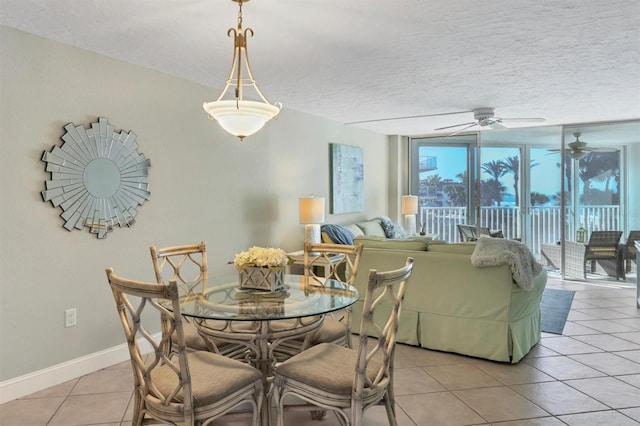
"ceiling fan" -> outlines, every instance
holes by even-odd
[[[588,147],[586,142],[579,140],[579,137],[582,135],[581,132],[574,132],[573,136],[577,139],[567,144],[566,152],[569,157],[575,160],[579,160],[585,157],[588,153],[593,152],[615,152],[619,150],[616,148],[594,148]],[[560,149],[550,149],[549,152],[551,153],[563,151]]]
[[[493,129],[507,129],[501,122],[506,121],[533,122],[542,122],[546,120],[543,118],[509,118],[495,117],[494,108],[483,107],[472,110],[475,121],[471,122],[458,124],[434,129],[435,131],[460,127],[463,127],[457,130],[449,136],[451,136],[476,126],[487,127]]]

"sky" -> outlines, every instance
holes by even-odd
[[[560,169],[557,165],[560,161],[560,153],[549,154],[546,148],[531,149],[531,157],[537,165],[531,169],[531,191],[546,194],[551,200],[554,194],[560,192]],[[421,173],[420,178],[423,179],[429,176],[437,174],[443,179],[451,179],[458,182],[456,175],[463,172],[466,168],[466,147],[460,146],[437,147],[433,146],[419,148],[421,158],[428,156],[437,156],[437,170]],[[491,147],[483,147],[481,153],[481,162],[499,161],[511,156],[519,155],[519,148]],[[510,172],[500,178],[500,182],[505,186],[507,194],[513,194],[513,176]],[[489,175],[483,171],[482,179],[488,179]],[[523,165],[521,163],[521,176]]]

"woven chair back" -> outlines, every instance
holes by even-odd
[[[162,248],[150,247],[150,251],[157,282],[165,284],[172,280],[176,281],[181,290],[181,294],[185,295],[202,292],[206,290],[207,270],[207,257],[205,240],[197,244],[174,246]]]
[[[146,411],[164,416],[183,418],[188,425],[193,423],[193,406],[190,374],[186,354],[182,322],[176,281],[172,280],[167,284],[147,283],[125,279],[116,275],[111,267],[106,272],[123,328],[128,346],[133,370],[135,391],[138,395],[136,403],[145,405],[145,410],[140,411],[141,415]],[[169,333],[164,333],[158,339],[152,331],[157,320],[170,325]],[[169,337],[175,332],[178,340],[173,343],[177,350],[177,361],[169,358],[169,347],[172,343]],[[165,390],[167,381],[173,383],[169,391],[160,391],[156,381],[160,377],[164,383]],[[140,341],[154,349],[148,355],[144,355],[140,347]],[[171,311],[162,305],[161,301],[171,304]]]
[[[374,393],[390,384],[392,373],[397,330],[407,283],[412,273],[414,258],[408,257],[405,266],[400,269],[382,272],[370,271],[364,299],[360,332],[355,381],[353,395],[355,401],[364,401],[368,394]],[[382,305],[385,312],[389,310],[388,315],[376,315],[375,310]],[[375,377],[372,381],[368,376],[372,368],[377,368]]]
[[[349,245],[322,243],[306,243],[304,247],[304,276],[312,279],[321,284],[324,282],[324,278],[329,278],[344,282],[353,285],[356,279],[359,263],[363,248],[363,244],[353,245]],[[325,264],[329,269],[329,273],[325,275]],[[322,275],[318,275],[317,270],[323,271]]]

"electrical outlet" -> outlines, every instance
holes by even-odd
[[[70,327],[72,327],[77,325],[77,313],[76,308],[71,308],[73,309],[69,309],[65,310],[65,328]]]

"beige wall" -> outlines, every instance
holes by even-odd
[[[200,105],[217,95],[217,90],[0,26],[0,157],[3,161],[0,170],[0,382],[124,343],[123,336],[103,270],[110,265],[123,276],[145,280],[154,280],[148,247],[207,241],[211,274],[230,271],[226,263],[235,253],[253,245],[273,245],[288,250],[299,250],[304,231],[297,218],[297,198],[311,194],[329,197],[328,143],[342,143],[363,147],[365,163],[365,212],[327,217],[327,222],[346,223],[388,213],[388,154],[387,137],[287,109],[265,129],[241,143],[221,131],[215,122],[208,121]],[[42,152],[60,144],[66,123],[88,125],[102,115],[117,129],[136,133],[141,152],[150,160],[150,200],[140,207],[135,226],[125,229],[117,228],[103,241],[84,230],[68,232],[62,228],[61,210],[43,202],[40,195],[49,176],[41,159]],[[64,309],[77,308],[78,326],[64,329]]]

